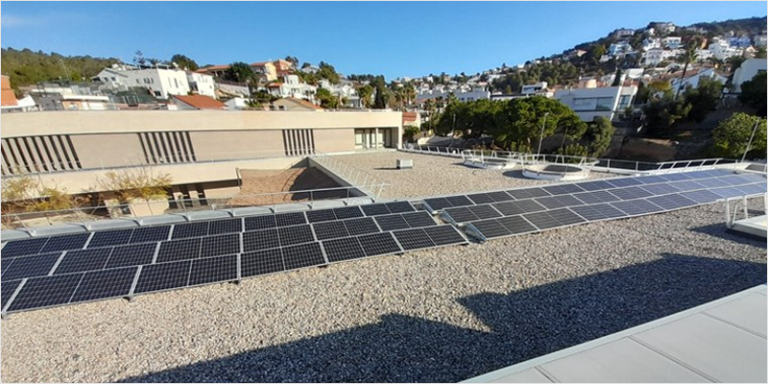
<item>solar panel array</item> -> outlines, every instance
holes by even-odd
[[[427,210],[439,211],[445,220],[456,225],[466,225],[469,232],[482,240],[535,232],[590,222],[651,214],[707,204],[726,198],[757,195],[766,193],[766,179],[763,175],[751,173],[736,174],[732,171],[719,169],[715,170],[611,179],[475,194],[429,199],[423,200]]]
[[[408,201],[285,213],[170,225],[106,231],[7,242],[2,249],[2,312],[6,313],[109,298],[122,297],[219,282],[236,281],[249,277],[329,264],[367,257],[400,253],[410,250],[467,243],[466,238],[453,226],[438,224],[428,212],[416,210]]]

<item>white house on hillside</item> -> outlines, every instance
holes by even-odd
[[[304,83],[300,82],[298,75],[287,75],[283,77],[283,82],[278,82],[270,84],[267,87],[270,94],[274,96],[282,98],[293,97],[299,99],[309,100],[314,103],[317,87]]]
[[[191,91],[201,95],[207,96],[216,99],[217,97],[215,90],[215,84],[213,76],[206,74],[199,73],[195,72],[187,71],[187,79]]]
[[[732,82],[733,92],[740,93],[741,91],[741,84],[752,79],[756,74],[766,72],[768,63],[767,59],[749,59],[743,62],[739,68],[734,73]]]
[[[728,78],[725,74],[714,68],[706,68],[702,67],[697,69],[687,71],[686,75],[682,80],[681,78],[682,72],[672,74],[671,85],[672,90],[680,89],[685,90],[689,85],[693,88],[697,88],[700,80],[705,77],[715,80],[724,85]]]
[[[572,89],[562,89],[555,92],[554,98],[560,101],[571,108],[583,121],[589,122],[593,121],[596,117],[601,116],[612,120],[616,119],[623,110],[632,105],[633,101],[638,89],[636,86],[619,86],[615,87],[590,88]]]
[[[110,68],[105,68],[97,75],[91,79],[113,86],[115,89],[126,89],[132,87],[138,87],[148,89],[152,95],[158,98],[166,99],[171,95],[186,95],[190,92],[190,88],[186,71],[179,69],[162,68],[160,67],[140,69],[136,67],[115,64]]]

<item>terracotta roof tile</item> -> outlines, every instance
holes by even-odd
[[[225,109],[226,105],[210,97],[202,95],[189,95],[185,96],[181,95],[175,95],[174,98],[186,104],[198,109]]]

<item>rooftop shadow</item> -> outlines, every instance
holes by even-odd
[[[127,382],[455,382],[609,334],[693,307],[766,282],[765,264],[666,254],[660,260],[540,286],[508,294],[485,293],[461,298],[457,300],[487,325],[492,332],[482,332],[433,321],[396,314],[383,315],[379,322],[281,345],[253,350],[231,356],[126,379]]]
[[[728,229],[725,222],[722,222],[699,227],[691,228],[692,231],[720,238],[728,241],[732,241],[737,243],[766,248],[766,240],[744,234],[737,233]]]

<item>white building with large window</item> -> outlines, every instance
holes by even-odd
[[[601,116],[613,120],[619,116],[627,107],[632,105],[635,95],[636,97],[638,87],[634,86],[618,86],[614,87],[591,88],[571,89],[562,89],[555,92],[554,98],[560,101],[571,108],[583,121],[589,122],[593,121],[596,117]]]
[[[191,91],[201,95],[207,96],[212,98],[217,99],[215,91],[215,84],[213,76],[205,74],[195,72],[187,71],[187,78],[189,85]]]
[[[282,98],[293,97],[299,99],[309,100],[314,103],[317,87],[304,83],[302,83],[297,75],[287,75],[283,77],[283,81],[272,83],[267,86],[269,93],[274,96]]]
[[[125,65],[119,65],[115,64],[110,68],[106,68],[92,79],[111,86],[117,89],[125,89],[134,87],[145,88],[154,96],[162,99],[166,99],[171,95],[187,95],[190,91],[190,87],[186,71],[179,69],[173,69],[166,67],[141,68]]]

